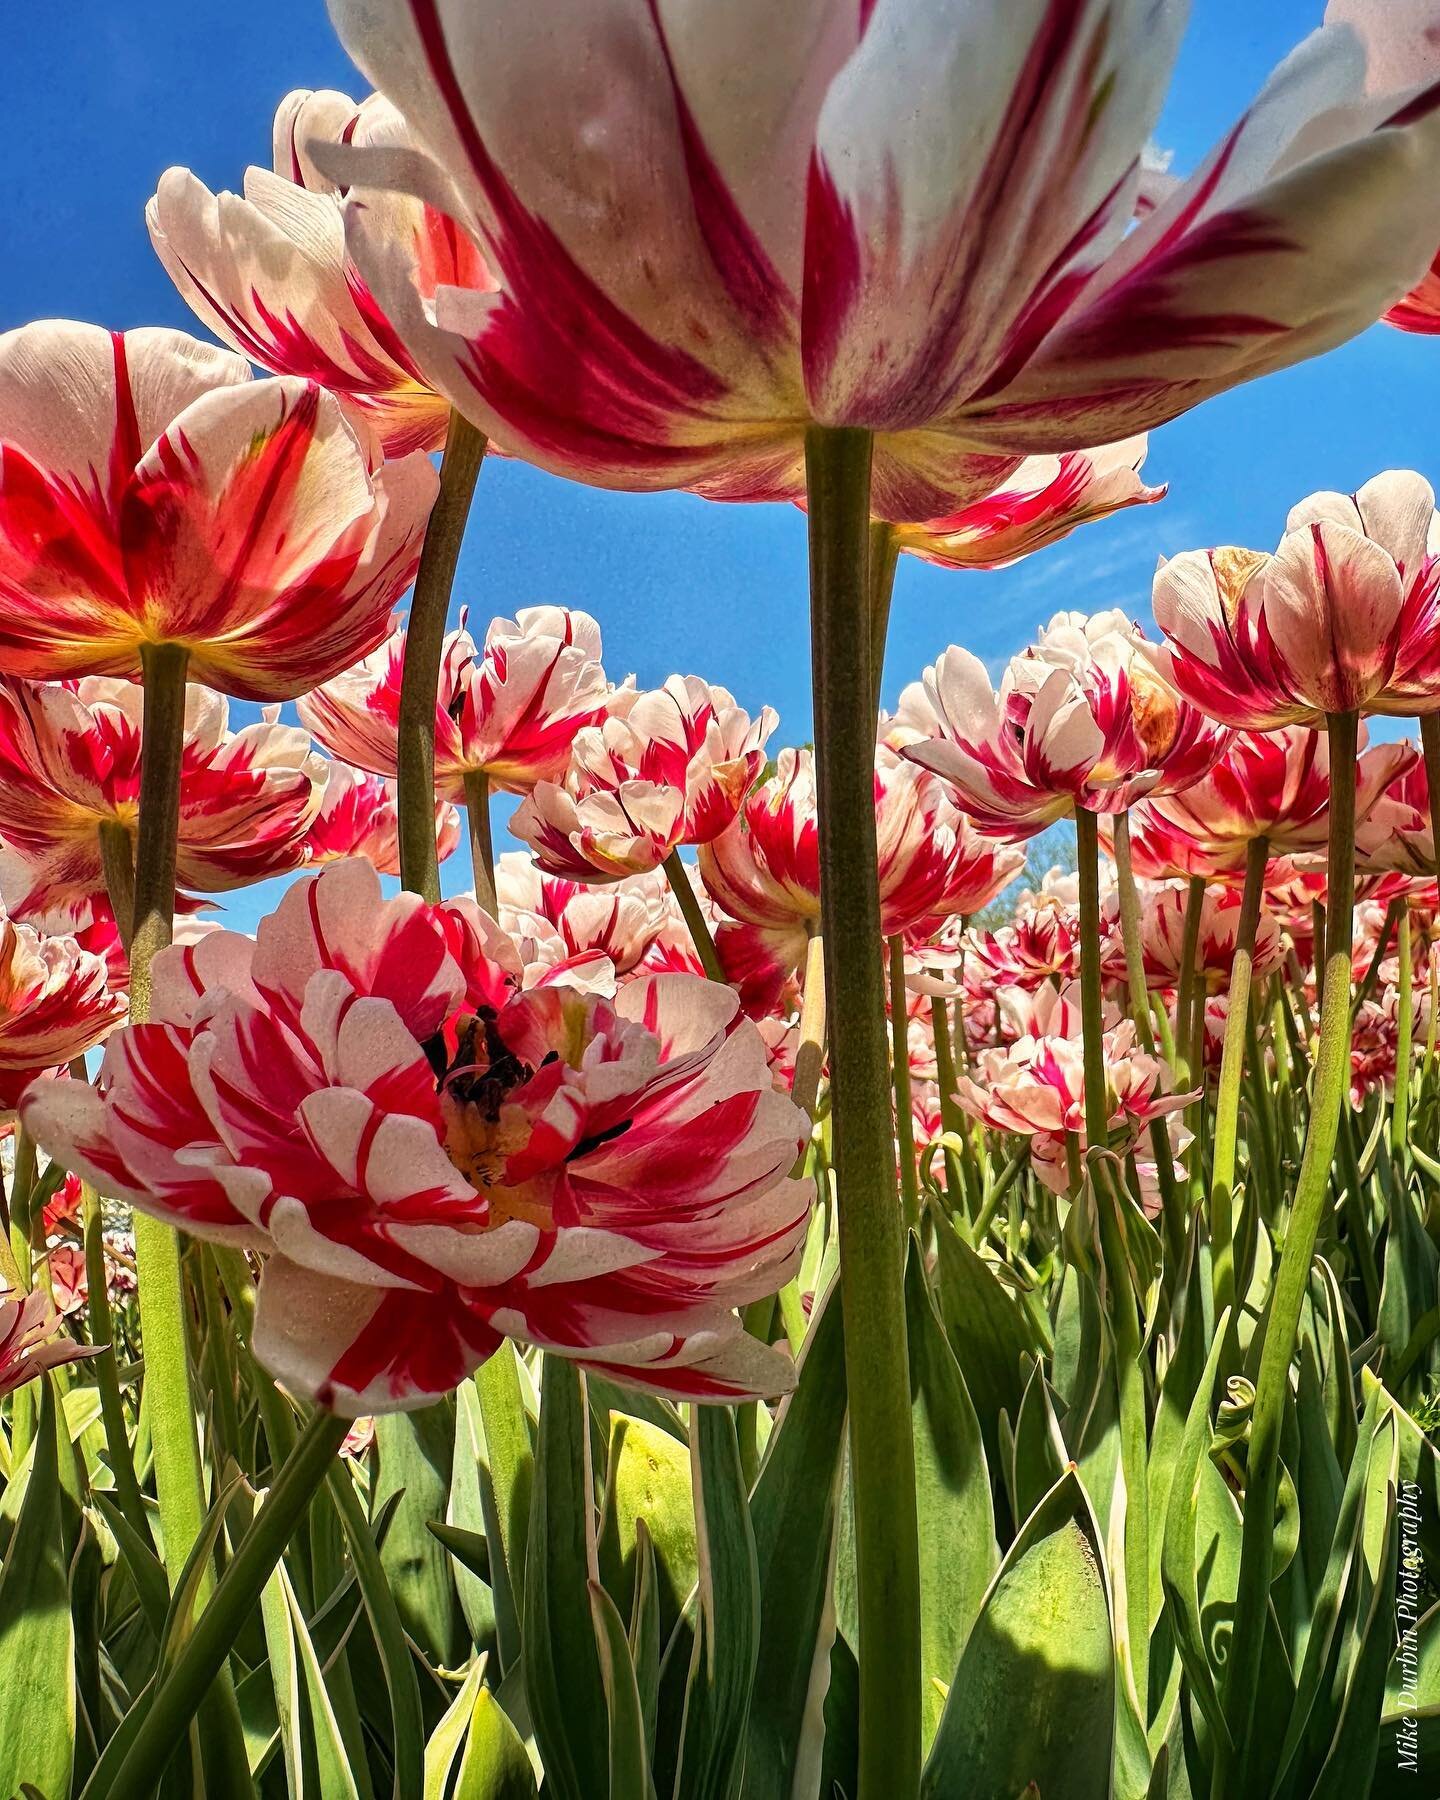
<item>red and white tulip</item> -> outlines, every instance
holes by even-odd
[[[10,1111],[27,1085],[44,1072],[63,1067],[99,1044],[125,1018],[127,1001],[110,983],[105,962],[68,936],[45,934],[0,914],[0,1109]]]
[[[306,865],[321,864],[359,856],[370,862],[380,873],[396,876],[400,873],[396,790],[394,781],[356,769],[341,761],[326,762],[319,807],[302,841]],[[456,850],[462,833],[457,807],[444,800],[436,800],[436,830],[437,861],[443,862]]]

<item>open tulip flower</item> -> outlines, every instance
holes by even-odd
[[[1140,930],[1145,970],[1150,985],[1159,990],[1177,989],[1184,973],[1184,944],[1187,908],[1187,886],[1176,882],[1144,893],[1140,911]],[[1234,888],[1206,888],[1200,908],[1198,933],[1191,973],[1211,987],[1225,987],[1235,960],[1243,898]],[[1255,975],[1270,974],[1284,956],[1280,928],[1268,911],[1260,911],[1252,957]],[[1113,922],[1103,966],[1110,978],[1123,982],[1127,970],[1117,921]]]
[[[1146,793],[1184,788],[1205,773],[1224,750],[1227,734],[1177,693],[1137,650],[1138,634],[1119,611],[1057,614],[1031,648],[1010,660],[997,693],[978,658],[954,645],[903,694],[891,741],[902,745],[900,754],[939,774],[978,829],[1002,840],[1020,842],[1080,808],[1099,813],[1121,812]]]
[[[676,674],[657,690],[642,692],[627,687],[612,692],[603,722],[575,733],[565,782],[539,782],[512,816],[510,830],[529,844],[542,870],[564,879],[594,882],[647,873],[659,867],[682,844],[707,844],[730,826],[766,761],[764,745],[779,719],[767,705],[753,721],[725,688]]]
[[[62,1067],[99,1044],[126,1015],[126,997],[110,985],[105,962],[67,936],[44,933],[0,914],[0,1109],[11,1110],[25,1086],[41,1073]]]
[[[1017,906],[1010,922],[990,931],[972,929],[965,934],[964,976],[967,988],[990,991],[1001,986],[1030,990],[1078,979],[1080,958],[1078,913],[1054,896],[1040,895],[1027,906]]]
[[[25,917],[61,912],[78,920],[107,893],[101,833],[115,833],[130,849],[137,827],[144,699],[139,685],[109,677],[88,677],[76,682],[34,684],[0,679],[0,841],[11,854],[6,868],[13,910]],[[293,870],[305,860],[304,840],[321,803],[324,768],[304,732],[270,717],[231,733],[224,697],[193,682],[187,688],[181,767],[177,881],[189,893],[220,891]]]
[[[309,866],[361,856],[383,874],[399,875],[399,851],[395,783],[338,761],[326,762],[319,806],[302,842],[305,864]],[[436,843],[438,863],[447,859],[459,845],[461,827],[457,808],[445,800],[436,801]]]
[[[577,732],[604,719],[611,692],[600,663],[601,645],[599,627],[589,615],[554,605],[523,609],[515,619],[492,619],[481,650],[464,626],[447,635],[442,653],[435,719],[435,776],[437,792],[446,800],[464,802],[466,775],[480,775],[504,791],[525,792],[538,781],[557,779],[566,771]],[[298,709],[303,722],[329,751],[358,767],[393,780],[397,772],[397,736],[406,632],[400,631],[371,656],[300,699]]]
[[[1433,878],[1437,875],[1436,852],[1428,782],[1423,761],[1414,755],[1400,767],[1385,790],[1383,802],[1375,809],[1372,829],[1357,836],[1357,865],[1367,873],[1390,872],[1419,880]]]
[[[242,358],[172,331],[147,328],[121,333],[65,321],[45,321],[0,335],[0,665],[7,674],[33,679],[140,674],[143,647],[172,643],[188,650],[190,676],[233,696],[262,701],[288,699],[334,674],[378,645],[418,562],[421,539],[437,486],[434,468],[421,452],[382,465],[378,445],[351,429],[334,398],[312,382],[290,378],[254,381]]]
[[[205,325],[243,356],[274,373],[318,381],[367,422],[391,457],[441,448],[449,404],[428,385],[346,251],[343,194],[314,165],[311,142],[405,145],[406,130],[395,109],[377,95],[357,104],[341,93],[301,91],[285,96],[273,122],[273,169],[247,168],[243,195],[210,192],[187,168],[167,169],[145,211],[152,243],[183,296]],[[483,288],[487,277],[476,250],[432,208],[395,201],[391,207],[391,226],[405,232],[429,283]]]
[[[1109,443],[1173,417],[1212,393],[1335,344],[1363,328],[1416,280],[1440,240],[1440,199],[1415,178],[1440,143],[1436,94],[1362,108],[1366,61],[1352,32],[1336,27],[1307,39],[1198,170],[1134,225],[1144,151],[1165,97],[1185,8],[974,7],[943,0],[831,0],[729,13],[722,39],[704,8],[543,0],[518,13],[504,0],[425,0],[378,16],[372,0],[330,0],[342,38],[364,71],[403,112],[426,157],[343,143],[315,153],[327,171],[360,189],[400,188],[449,209],[495,280],[429,288],[416,250],[387,236],[365,205],[347,212],[352,254],[418,363],[480,427],[546,468],[606,486],[689,486],[725,499],[795,497],[808,422],[876,432],[874,510],[884,519],[931,519],[992,491],[1021,455]]]
[[[48,1293],[38,1290],[22,1295],[0,1285],[0,1397],[9,1394],[25,1383],[38,1378],[47,1370],[98,1354],[96,1348],[84,1346],[63,1333],[63,1321]]]
[[[1027,1006],[1024,1033],[1006,1046],[981,1049],[974,1058],[973,1073],[961,1075],[955,1099],[970,1116],[997,1131],[1031,1138],[1032,1164],[1043,1181],[1058,1193],[1068,1189],[1065,1147],[1067,1134],[1073,1134],[1082,1153],[1086,1149],[1084,1069],[1077,994],[1046,988]],[[1169,1067],[1136,1047],[1133,1020],[1113,1022],[1104,1034],[1104,1069],[1111,1146],[1123,1150],[1133,1147],[1146,1123],[1186,1107],[1193,1095],[1171,1093]]]
[[[1067,536],[1079,526],[1130,507],[1158,502],[1168,490],[1146,485],[1138,473],[1146,455],[1147,437],[1142,434],[1103,448],[1026,458],[995,491],[955,512],[923,522],[893,525],[893,538],[899,549],[930,563],[953,569],[994,569],[1007,566]]]
[[[1376,476],[1354,494],[1316,493],[1291,510],[1284,536],[1274,556],[1233,547],[1184,553],[1162,564],[1155,577],[1152,610],[1167,639],[1155,652],[1159,665],[1193,703],[1228,724],[1264,731],[1291,724],[1323,725],[1327,715],[1367,712],[1413,715],[1440,710],[1440,537],[1430,483],[1411,471],[1392,471]]]
[[[569,957],[597,954],[607,959],[616,975],[627,975],[637,968],[670,920],[669,892],[659,876],[639,876],[600,886],[584,886],[542,873],[525,854],[509,853],[497,860],[495,875],[500,921],[513,938],[559,934]]]
[[[731,1399],[780,1392],[794,1380],[789,1358],[744,1335],[733,1308],[775,1291],[793,1272],[807,1223],[810,1185],[787,1177],[808,1128],[801,1112],[773,1090],[763,1043],[725,987],[683,976],[633,981],[612,1002],[554,984],[520,994],[516,949],[493,922],[465,901],[432,908],[411,894],[383,901],[375,870],[357,860],[299,879],[252,939],[221,931],[156,957],[153,1022],[129,1028],[110,1046],[98,1088],[57,1080],[29,1090],[23,1120],[47,1153],[112,1193],[197,1235],[266,1252],[254,1341],[261,1362],[296,1392],[350,1416],[417,1405],[453,1387],[510,1335],[580,1359],[617,1380],[688,1399]]]
[[[1237,731],[1210,772],[1181,792],[1140,801],[1131,814],[1131,840],[1135,874],[1158,881],[1195,875],[1208,879],[1237,880],[1243,875],[1249,843],[1265,836],[1275,857],[1323,856],[1330,819],[1329,736],[1308,726],[1291,726],[1270,732]],[[1392,828],[1381,815],[1394,783],[1419,762],[1413,746],[1402,742],[1364,747],[1363,727],[1356,776],[1356,826],[1361,844],[1387,839]]]

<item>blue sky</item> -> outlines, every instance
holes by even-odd
[[[4,82],[11,146],[4,185],[5,257],[0,267],[0,329],[51,315],[121,327],[162,322],[202,333],[154,257],[143,224],[143,206],[166,165],[186,164],[213,188],[238,187],[247,162],[267,162],[274,106],[290,87],[362,88],[331,31],[322,0],[249,0],[243,11],[178,0],[117,7],[101,0],[75,0],[33,12],[26,32],[9,34]],[[1108,520],[1005,572],[957,574],[901,559],[885,678],[887,699],[953,641],[992,661],[1009,656],[1055,609],[1117,605],[1145,620],[1156,555],[1221,541],[1271,545],[1292,502],[1317,488],[1350,489],[1387,466],[1440,474],[1440,343],[1377,327],[1338,352],[1231,393],[1152,434],[1147,478],[1171,484],[1165,502]],[[628,496],[583,489],[515,463],[489,463],[483,474],[455,592],[479,621],[545,600],[584,607],[600,619],[611,677],[633,673],[647,686],[678,670],[725,683],[751,711],[769,701],[782,715],[776,744],[810,736],[804,519],[791,507],[725,507],[682,495]],[[1319,23],[1324,0],[1197,0],[1158,140],[1185,172],[1229,125],[1287,49]],[[250,896],[229,909],[240,920],[254,913]],[[463,851],[449,867],[463,881]]]

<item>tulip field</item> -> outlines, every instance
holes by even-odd
[[[1262,541],[1199,545],[1167,485],[1143,477],[1152,429],[1368,329],[1440,338],[1440,0],[1335,0],[1210,153],[1182,172],[1152,149],[1186,10],[1179,0],[328,0],[360,93],[292,91],[240,193],[168,168],[144,213],[151,245],[201,333],[41,319],[0,337],[0,1800],[1392,1800],[1440,1794],[1440,523],[1426,472],[1381,464],[1354,492],[1293,486]],[[690,672],[648,687],[622,670],[578,566],[568,603],[521,604],[455,580],[475,496],[514,461],[556,482],[777,506],[808,542],[812,728]],[[1169,534],[1151,589],[1081,612],[1056,578],[1043,625],[988,662],[964,643],[991,576],[1123,511]],[[928,662],[882,684],[894,581],[905,556],[961,575]]]

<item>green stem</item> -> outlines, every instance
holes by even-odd
[[[663,861],[664,872],[691,936],[692,941],[707,979],[724,984],[725,977],[712,936],[685,866],[676,850],[672,850]]]
[[[1398,950],[1397,1037],[1395,1087],[1391,1121],[1391,1147],[1398,1171],[1403,1172],[1409,1161],[1409,1111],[1413,1050],[1413,970],[1412,923],[1408,901],[1402,900],[1399,924]]]
[[[885,521],[872,520],[870,527],[868,563],[870,638],[870,658],[873,698],[871,712],[877,716],[881,705],[885,648],[899,554],[899,543],[894,527]]]
[[[397,726],[397,803],[400,869],[403,886],[433,903],[440,898],[435,822],[434,737],[439,674],[452,587],[471,499],[486,448],[486,437],[452,408],[441,465],[439,491],[429,519],[409,614]]]
[[[1426,775],[1433,848],[1436,856],[1440,860],[1440,713],[1430,713],[1419,718],[1422,753]]]
[[[117,821],[106,820],[99,825],[98,834],[102,869],[108,896],[122,942],[128,944],[133,933],[135,880],[134,851],[129,831]]]
[[[113,1345],[114,1325],[109,1303],[103,1239],[103,1221],[100,1198],[88,1182],[82,1185],[84,1247],[91,1342],[100,1347],[93,1361],[106,1447],[115,1484],[116,1501],[126,1520],[146,1544],[150,1541],[150,1529],[134,1467],[119,1381],[118,1364]]]
[[[466,770],[463,780],[466,812],[472,856],[472,881],[476,900],[482,909],[494,916],[498,910],[494,873],[494,855],[489,803],[490,797],[490,779],[484,770]]]
[[[936,1070],[942,1131],[961,1136],[966,1131],[966,1121],[954,1098],[957,1082],[952,1046],[949,1009],[943,997],[935,996],[929,1002],[936,1061]],[[947,1146],[944,1151],[947,1190],[952,1206],[958,1208],[965,1203],[964,1171],[954,1151]]]
[[[919,1224],[919,1188],[915,1154],[909,1059],[907,997],[905,980],[903,939],[897,935],[888,939],[892,1077],[894,1097],[895,1135],[898,1155],[903,1216],[907,1227],[912,1228]]]
[[[1200,929],[1206,886],[1203,877],[1193,876],[1189,880],[1183,930],[1174,1037],[1177,1056],[1177,1076],[1187,1087],[1196,1074],[1191,1064],[1191,1021]]]
[[[796,1053],[791,1093],[792,1100],[814,1120],[823,1065],[826,1029],[824,950],[822,937],[817,933],[808,938],[799,1028],[799,1042]],[[800,1162],[803,1166],[805,1154],[802,1150]]]
[[[1109,1110],[1104,1058],[1103,994],[1102,987],[1098,833],[1095,813],[1077,806],[1075,817],[1077,837],[1077,864],[1081,945],[1081,990],[1084,1084],[1084,1112],[1086,1141],[1088,1150],[1107,1147],[1109,1131]]]
[[[1148,1053],[1153,1053],[1155,1044],[1147,980],[1145,975],[1139,900],[1133,870],[1128,810],[1115,815],[1113,838],[1120,920],[1131,1014],[1134,1020],[1140,1045]]]
[[[1225,1697],[1241,1768],[1252,1763],[1255,1733],[1273,1729],[1271,1720],[1257,1718],[1255,1709],[1273,1563],[1280,1445],[1289,1388],[1291,1361],[1319,1230],[1325,1212],[1340,1117],[1350,1079],[1350,986],[1353,915],[1355,792],[1358,714],[1348,713],[1329,717],[1331,800],[1329,823],[1327,967],[1308,1130],[1282,1254],[1276,1272],[1265,1325],[1248,1453],[1240,1573]]]
[[[349,1422],[322,1411],[311,1418],[200,1616],[181,1655],[154,1694],[124,1758],[106,1790],[106,1800],[147,1800],[214,1680],[319,1487],[323,1483],[347,1431]]]
[[[1216,1317],[1235,1306],[1233,1195],[1240,1098],[1244,1067],[1254,950],[1269,854],[1268,838],[1260,835],[1248,845],[1242,904],[1231,972],[1227,1015],[1214,1125],[1210,1195],[1210,1221],[1213,1250],[1212,1276]]]
[[[895,1184],[873,794],[873,666],[868,568],[871,436],[853,428],[813,428],[807,433],[813,689],[818,783],[822,923],[829,1021],[834,1160],[839,1188],[840,1272],[845,1341],[859,1617],[859,1721],[858,1800],[915,1800],[920,1774],[922,1677],[916,1483],[903,1282],[903,1244]]]
[[[178,1233],[164,1222],[138,1211],[133,1219],[141,1327],[154,1457],[154,1473],[167,1570],[174,1585],[202,1528],[206,1506],[188,1363],[189,1322]],[[133,932],[129,943],[131,1024],[148,1021],[153,957],[171,941],[188,655],[184,646],[161,644],[142,648],[144,703],[138,831],[133,902]]]

